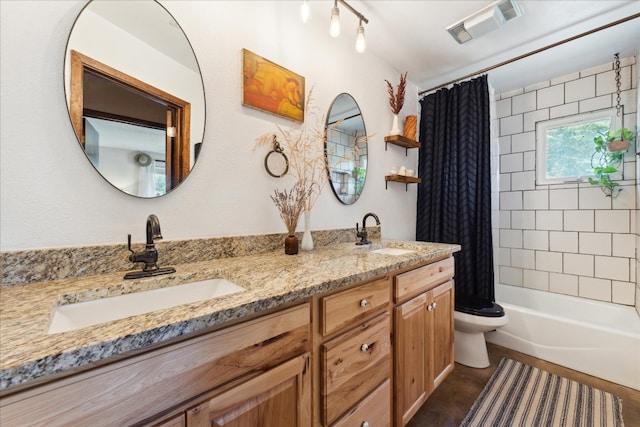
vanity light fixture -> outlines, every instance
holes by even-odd
[[[366,47],[366,42],[364,34],[364,28],[362,24],[362,20],[360,20],[359,25],[357,29],[357,33],[356,42],[355,48],[358,53],[362,53],[365,51]]]
[[[310,7],[308,1],[309,0],[303,0],[303,2],[301,6],[301,15],[303,23],[307,23],[309,21],[310,15]]]
[[[357,28],[357,33],[355,49],[360,53],[364,52],[366,48],[366,44],[364,32],[363,22],[368,24],[369,22],[367,18],[351,6],[344,0],[334,0],[334,6],[331,11],[330,34],[333,37],[338,37],[340,33],[340,20],[339,22],[340,11],[338,7],[338,3],[342,4],[346,8],[356,16],[359,20],[359,24]]]
[[[337,0],[334,0],[334,6],[331,11],[330,27],[329,32],[330,30],[330,35],[335,38],[339,36],[340,32],[339,9],[337,6]]]

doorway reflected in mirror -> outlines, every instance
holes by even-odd
[[[174,189],[186,179],[194,165],[201,145],[205,121],[205,101],[201,73],[191,46],[178,24],[164,7],[155,1],[135,2],[118,2],[93,0],[80,12],[69,37],[65,60],[65,87],[70,119],[78,141],[97,171],[114,187],[135,197],[150,198],[164,195]],[[147,165],[140,165],[140,153],[154,160]],[[174,41],[167,44],[167,35]]]

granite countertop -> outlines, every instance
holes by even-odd
[[[318,247],[309,252],[302,251],[296,256],[285,255],[283,251],[194,263],[175,265],[176,273],[162,276],[124,281],[122,272],[0,288],[0,390],[57,377],[61,374],[86,369],[98,362],[161,343],[289,303],[294,303],[315,295],[449,254],[461,250],[459,245],[418,242],[391,241],[386,240],[365,247],[344,243]],[[243,287],[246,291],[87,327],[75,331],[48,334],[49,324],[56,306],[76,302],[198,281],[216,277],[223,278]],[[411,253],[400,255],[375,254],[370,251],[385,246],[412,249]]]

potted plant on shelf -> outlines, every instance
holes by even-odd
[[[589,177],[589,184],[600,186],[607,197],[615,197],[621,189],[619,189],[619,183],[612,180],[611,175],[615,174],[622,163],[625,154],[631,145],[631,141],[635,141],[635,134],[626,127],[616,131],[609,131],[594,137],[595,151],[592,157],[591,164],[594,169],[594,178]]]

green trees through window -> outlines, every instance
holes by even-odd
[[[548,129],[546,135],[547,142],[546,147],[546,169],[545,174],[548,179],[575,179],[593,175],[593,167],[591,163],[591,159],[594,152],[594,145],[593,140],[596,135],[607,132],[610,128],[610,119],[599,120]]]
[[[536,180],[538,185],[584,180],[593,177],[593,171],[592,158],[594,154],[594,138],[616,126],[616,118],[615,109],[609,109],[540,122],[536,123],[536,147],[537,153]]]

